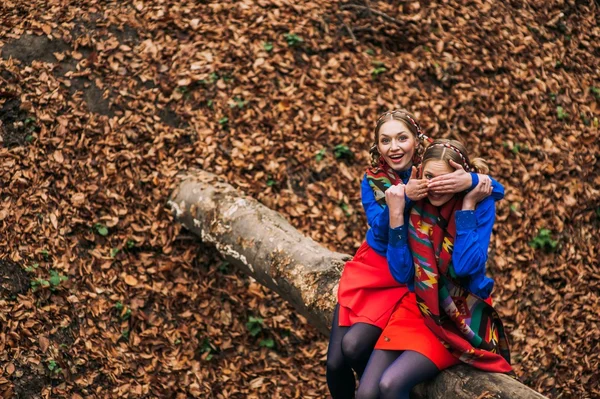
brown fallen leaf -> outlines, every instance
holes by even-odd
[[[134,276],[130,275],[125,275],[125,276],[124,280],[127,285],[132,286],[136,286],[138,285],[138,281]]]
[[[43,352],[41,353],[46,353],[46,352],[48,349],[50,342],[48,338],[44,336],[40,336],[39,340],[40,350]]]

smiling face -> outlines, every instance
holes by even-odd
[[[379,130],[377,146],[379,153],[390,167],[398,172],[407,170],[411,166],[416,144],[416,139],[404,122],[392,119],[382,124]]]
[[[426,161],[423,165],[423,178],[428,179],[428,180],[433,178],[439,176],[453,172],[455,170],[446,162],[448,161],[431,159]],[[447,194],[440,194],[436,195],[429,192],[427,196],[431,204],[435,206],[440,206],[446,203],[455,195],[451,193]]]

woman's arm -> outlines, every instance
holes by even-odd
[[[390,272],[396,281],[402,284],[412,285],[414,278],[414,268],[412,259],[412,255],[409,248],[407,240],[407,225],[404,224],[398,227],[389,229],[389,237],[387,253],[386,255]]]
[[[485,274],[485,267],[488,256],[488,250],[493,226],[495,219],[495,202],[494,198],[490,196],[481,201],[474,210],[463,210],[455,212],[456,234],[452,258],[453,266],[456,273],[459,277],[471,277]]]
[[[386,239],[389,227],[389,210],[387,206],[379,204],[376,199],[372,189],[369,184],[366,173],[361,183],[361,196],[363,207],[364,208],[368,223],[376,239]]]
[[[464,191],[472,191],[479,184],[480,180],[486,179],[490,179],[492,188],[492,197],[497,201],[504,198],[504,187],[494,179],[484,174],[471,173],[467,173],[460,164],[450,161],[450,164],[456,169],[454,172],[436,177],[430,180],[429,185],[429,190],[438,194],[443,194],[456,193]]]

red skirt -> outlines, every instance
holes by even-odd
[[[409,350],[417,352],[425,356],[435,364],[439,370],[442,370],[456,364],[461,362],[449,352],[434,334],[426,325],[423,317],[418,308],[415,293],[409,292],[396,307],[388,323],[376,344],[375,349],[382,350]]]
[[[401,302],[397,305],[392,314],[388,323],[376,344],[375,349],[382,350],[411,350],[419,353],[425,356],[435,364],[440,371],[454,365],[461,363],[456,357],[451,354],[430,329],[426,326],[425,321],[418,307],[415,293],[411,292],[403,297]],[[485,301],[491,304],[491,297]]]
[[[376,253],[365,241],[358,250],[353,260],[346,263],[341,277],[338,290],[339,316],[339,326],[350,326],[359,322],[371,324],[384,329],[397,303],[409,292],[406,286],[399,283],[393,278],[389,270],[386,258]]]

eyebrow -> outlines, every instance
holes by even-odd
[[[398,131],[394,133],[386,134],[387,133],[382,133],[379,135],[383,136],[390,137],[402,134],[411,134],[407,131],[403,130],[402,131]]]

